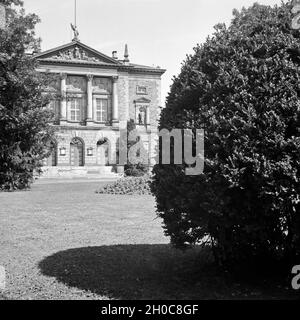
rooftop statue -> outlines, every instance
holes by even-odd
[[[71,22],[71,27],[73,31],[74,35],[73,41],[79,41],[79,40],[78,36],[79,38],[79,33],[76,25],[73,25]]]

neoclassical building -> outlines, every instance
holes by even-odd
[[[134,121],[138,131],[142,133],[145,148],[149,150],[155,148],[150,138],[150,133],[157,131],[157,121],[161,104],[161,78],[165,71],[158,67],[152,67],[130,63],[127,45],[125,45],[124,59],[118,59],[115,50],[110,57],[80,42],[75,29],[75,36],[72,42],[50,50],[36,54],[34,58],[38,60],[38,72],[57,74],[57,79],[46,91],[51,93],[53,97],[50,106],[56,114],[54,125],[57,130],[51,146],[52,154],[45,162],[44,173],[47,176],[101,174],[122,171],[122,167],[118,166],[118,141],[117,137],[120,129],[125,128],[129,119]],[[108,150],[112,153],[114,160],[110,156]]]

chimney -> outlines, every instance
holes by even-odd
[[[118,60],[117,53],[117,51],[113,51],[112,54],[112,58]]]
[[[0,3],[0,29],[4,29],[6,25],[6,9],[4,4],[2,3]]]
[[[126,64],[128,64],[130,60],[129,59],[128,46],[126,43],[125,47],[124,60],[125,65]]]

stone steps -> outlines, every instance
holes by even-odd
[[[42,178],[78,178],[97,179],[101,179],[118,178],[122,176],[122,174],[116,173],[114,167],[106,166],[108,167],[43,167],[43,171]]]

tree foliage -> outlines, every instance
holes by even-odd
[[[35,36],[34,28],[40,19],[34,14],[25,14],[21,1],[7,1],[1,2],[7,5],[7,23],[6,28],[0,31],[0,190],[11,190],[27,188],[33,180],[34,175],[39,173],[43,158],[48,155],[45,147],[51,138],[52,132],[49,122],[52,118],[53,114],[46,108],[49,102],[48,97],[43,95],[43,90],[51,79],[36,72],[37,64],[30,53],[38,50],[40,42]]]
[[[138,177],[144,176],[148,171],[148,165],[145,164],[148,162],[148,155],[144,147],[142,142],[141,142],[139,134],[136,128],[136,125],[133,119],[130,119],[127,123],[127,147],[128,163],[124,165],[124,170],[125,176]],[[136,155],[134,164],[130,162],[129,150],[133,149]]]
[[[300,183],[299,179],[300,149],[299,127],[300,123],[300,75],[299,71],[300,57],[300,33],[290,29],[291,15],[291,3],[273,7],[256,4],[249,8],[233,12],[234,17],[229,27],[219,23],[215,28],[215,32],[205,43],[194,48],[194,54],[187,57],[182,66],[181,73],[175,77],[160,120],[160,129],[187,128],[205,128],[205,165],[204,174],[196,177],[184,176],[184,166],[171,166],[156,165],[151,189],[156,196],[158,215],[163,218],[165,231],[175,245],[184,246],[201,242],[205,236],[210,239],[217,260],[221,265],[234,266],[246,264],[253,266],[262,266],[263,261],[290,262],[300,255]]]

